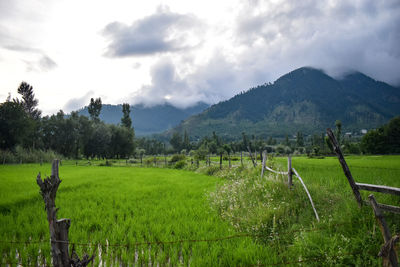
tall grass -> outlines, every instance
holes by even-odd
[[[251,237],[245,237],[214,242],[180,242],[172,244],[157,244],[147,245],[146,242],[213,239],[237,234],[234,228],[220,218],[216,212],[211,209],[207,200],[207,194],[214,189],[220,179],[191,172],[166,169],[84,166],[62,165],[60,169],[61,184],[57,196],[58,218],[71,218],[70,241],[78,243],[102,244],[102,260],[108,263],[119,261],[132,264],[135,260],[140,264],[151,262],[163,265],[169,262],[173,265],[211,266],[248,265],[269,261],[274,252],[269,248],[256,243]],[[0,243],[0,251],[3,256],[3,261],[15,261],[15,251],[18,250],[25,264],[37,261],[39,251],[50,263],[49,236],[43,201],[39,194],[35,179],[38,172],[50,174],[50,165],[40,166],[36,164],[0,166],[0,187],[2,188],[0,198],[0,232],[1,240],[16,241],[43,240],[43,243],[20,244]],[[99,253],[98,246],[77,246],[78,253]],[[105,243],[114,244],[132,244],[127,247],[106,247]],[[101,260],[97,256],[96,265]],[[134,245],[138,242],[144,244]]]
[[[221,217],[230,222],[234,227],[240,231],[250,232],[257,236],[257,240],[275,248],[279,253],[280,260],[286,262],[306,261],[308,265],[348,265],[375,266],[381,265],[377,256],[383,241],[370,207],[358,208],[350,187],[336,158],[312,159],[301,157],[294,157],[291,165],[300,173],[310,191],[321,219],[321,223],[317,223],[305,193],[299,182],[294,177],[294,188],[289,191],[286,184],[287,176],[267,174],[265,178],[260,177],[260,167],[248,169],[244,168],[231,171],[224,170],[216,174],[226,179],[226,183],[220,185],[215,192],[210,194],[211,202]],[[400,187],[400,156],[388,156],[386,157],[349,157],[347,161],[357,181]],[[386,214],[386,219],[390,225],[392,234],[400,232],[399,215],[391,214]],[[400,205],[400,198],[393,196],[375,193],[379,202],[395,205]],[[275,158],[273,162],[267,162],[276,169],[287,170],[286,158]],[[362,196],[366,198],[369,193],[363,191]]]
[[[20,146],[17,146],[14,151],[4,150],[0,150],[0,164],[4,164],[27,163],[31,163],[50,162],[56,158],[60,159],[63,157],[51,150],[43,151],[45,150],[31,149],[25,149]]]
[[[301,263],[308,266],[379,266],[381,261],[377,256],[383,241],[371,209],[367,207],[359,208],[336,158],[312,159],[294,156],[292,165],[299,172],[309,189],[321,219],[318,223],[301,185],[294,177],[294,189],[287,189],[286,176],[267,174],[261,179],[259,166],[254,169],[248,161],[243,166],[229,170],[225,164],[221,171],[218,166],[206,167],[185,166],[197,172],[159,168],[130,168],[127,162],[113,162],[112,167],[88,165],[84,162],[66,161],[60,167],[61,184],[57,196],[57,205],[60,209],[58,217],[71,218],[70,241],[78,243],[90,243],[94,246],[77,246],[78,253],[101,253],[101,257],[96,258],[96,266],[101,260],[109,265],[114,262],[163,265],[220,266],[248,266],[293,263]],[[0,252],[4,261],[15,261],[15,250],[19,251],[24,263],[38,261],[38,253],[50,263],[49,235],[44,205],[35,182],[36,175],[40,170],[43,176],[50,174],[50,164],[0,165],[0,240],[42,240],[43,243],[18,244],[0,243]],[[351,171],[357,182],[382,184],[400,187],[400,156],[374,157],[347,157]],[[243,233],[252,235],[213,242],[201,242],[155,243],[163,241],[215,239]],[[400,232],[399,215],[385,214],[393,234]],[[380,203],[400,205],[398,197],[374,193]],[[286,159],[277,157],[267,163],[275,169],[286,170]],[[105,244],[131,244],[127,247],[112,247]],[[369,194],[363,191],[364,198]]]

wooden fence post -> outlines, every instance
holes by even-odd
[[[249,152],[249,154],[250,156],[254,167],[258,166],[257,165],[256,161],[254,159],[249,146],[247,148]]]
[[[373,209],[375,217],[378,223],[382,233],[385,243],[378,255],[383,258],[383,266],[390,266],[397,267],[398,265],[397,255],[394,247],[395,243],[399,241],[399,236],[392,238],[391,234],[383,215],[372,193],[368,198]]]
[[[289,190],[293,184],[292,181],[292,166],[291,157],[289,154],[288,159],[288,184]]]
[[[352,189],[354,195],[359,206],[360,208],[362,205],[362,200],[358,187],[355,182],[352,176],[348,166],[345,160],[339,145],[331,129],[329,127],[327,130],[328,137],[329,137],[335,152],[341,165],[345,175]]]
[[[47,218],[49,225],[51,248],[52,257],[53,261],[53,265],[57,267],[84,266],[88,265],[93,259],[95,254],[89,259],[86,254],[81,261],[75,252],[74,260],[70,259],[68,244],[69,246],[68,233],[70,225],[70,219],[63,219],[57,220],[56,214],[58,210],[55,205],[56,194],[61,181],[59,178],[59,160],[54,160],[52,164],[52,169],[51,176],[46,178],[42,181],[40,172],[37,177],[37,183],[40,188],[40,193],[45,203],[45,207],[47,212]]]
[[[222,164],[223,156],[221,152],[220,157],[220,169],[222,169]]]
[[[241,151],[241,165],[243,165],[243,151]]]
[[[262,154],[262,163],[261,178],[262,178],[264,173],[266,161],[266,151],[264,150]]]

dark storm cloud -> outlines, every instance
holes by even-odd
[[[151,104],[168,102],[177,106],[189,106],[199,101],[214,103],[227,99],[242,91],[267,82],[272,82],[280,76],[300,67],[309,66],[325,70],[328,74],[338,77],[350,71],[360,71],[374,78],[396,86],[400,86],[400,1],[375,1],[369,0],[351,1],[320,1],[314,0],[294,1],[286,1],[276,4],[266,1],[250,0],[247,5],[243,5],[235,23],[232,43],[240,49],[226,52],[218,48],[208,62],[194,66],[194,71],[183,77],[178,75],[179,61],[161,60],[153,68],[151,73],[152,81],[150,85],[143,86],[138,94],[132,97],[137,101]]]
[[[396,85],[400,85],[400,1],[396,0],[386,1],[374,1],[370,0],[358,1],[329,1],[305,0],[303,1],[287,1],[278,5],[263,6],[263,1],[253,1],[244,7],[237,20],[236,28],[236,43],[249,48],[241,56],[248,59],[253,58],[253,64],[257,64],[259,70],[264,69],[267,76],[272,73],[272,77],[276,77],[295,68],[307,65],[322,68],[332,75],[338,76],[350,70],[358,70],[377,79]]]
[[[141,55],[148,55],[157,53],[178,51],[190,48],[193,44],[188,43],[191,32],[190,31],[199,26],[199,21],[194,17],[190,15],[184,15],[171,12],[165,8],[159,8],[155,14],[148,16],[136,21],[132,24],[128,25],[118,22],[113,22],[109,24],[104,28],[103,33],[105,37],[109,38],[110,42],[107,49],[106,56],[119,57]]]

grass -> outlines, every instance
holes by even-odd
[[[134,245],[127,248],[101,246],[102,260],[109,263],[117,261],[160,264],[202,266],[247,266],[302,262],[306,265],[319,266],[353,265],[360,266],[379,266],[382,260],[376,256],[383,241],[370,207],[358,208],[346,179],[336,158],[312,159],[304,157],[294,157],[291,164],[300,174],[309,189],[321,219],[320,224],[316,221],[307,197],[299,182],[294,178],[294,189],[289,191],[284,182],[287,177],[268,175],[261,180],[259,167],[255,170],[247,160],[245,166],[228,171],[226,161],[222,171],[216,166],[208,168],[203,165],[195,172],[160,168],[130,168],[122,161],[112,163],[112,167],[104,166],[83,166],[84,160],[78,163],[65,161],[60,168],[61,183],[57,196],[58,217],[71,218],[70,241],[78,243],[105,244],[133,244],[137,242],[148,242],[213,239],[247,232],[254,237],[243,237],[214,242],[186,242],[171,244]],[[48,228],[43,201],[39,194],[35,179],[38,172],[50,174],[50,165],[0,165],[0,240],[42,240],[44,243],[18,244],[0,243],[3,262],[15,260],[15,249],[19,252],[25,263],[38,261],[38,250],[49,263],[50,257]],[[400,187],[400,156],[351,156],[346,159],[357,182],[372,183]],[[379,202],[394,205],[400,205],[399,197],[374,193]],[[393,234],[400,232],[399,215],[385,215]],[[286,158],[275,158],[267,164],[275,169],[286,170]],[[99,246],[77,246],[78,254],[99,252]],[[369,192],[362,192],[365,199]],[[186,168],[194,168],[189,163]]]
[[[152,242],[163,241],[212,239],[236,234],[235,229],[217,215],[210,207],[207,201],[207,194],[214,189],[220,179],[191,172],[166,169],[116,167],[72,166],[62,165],[60,169],[61,184],[57,196],[58,218],[71,218],[70,241],[78,243],[131,244],[138,242]],[[48,228],[44,206],[35,181],[36,175],[39,171],[50,173],[50,165],[31,165],[0,166],[0,185],[1,189],[0,208],[1,240],[25,241],[30,240],[45,240],[40,244],[0,244],[4,261],[15,261],[15,248],[19,252],[25,263],[36,261],[39,249],[49,263],[50,257]],[[139,262],[171,262],[172,266],[181,263],[185,265],[189,263],[194,266],[229,265],[246,265],[269,260],[272,250],[257,243],[249,237],[210,243],[183,243],[159,245],[145,245],[122,248],[102,247],[103,260],[110,262],[120,259],[125,262],[135,261],[135,251]],[[76,247],[80,254],[85,251],[91,254],[94,248]]]

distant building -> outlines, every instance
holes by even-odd
[[[366,129],[362,129],[361,128],[360,133],[364,135],[365,133],[366,135],[367,131]]]

